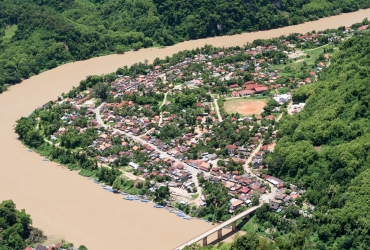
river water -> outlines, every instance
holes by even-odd
[[[257,39],[266,39],[295,32],[302,33],[349,25],[370,17],[370,9],[338,16],[330,17],[307,23],[278,29],[231,36],[220,37],[189,41],[161,49],[151,48],[119,55],[111,55],[73,63],[67,64],[33,77],[14,86],[0,96],[0,200],[11,199],[16,203],[19,209],[24,208],[26,212],[31,214],[35,226],[45,231],[46,235],[52,235],[63,238],[76,244],[85,244],[91,250],[112,249],[171,249],[209,229],[211,225],[199,220],[186,221],[162,209],[154,209],[151,205],[138,202],[123,201],[121,195],[114,195],[103,190],[97,185],[74,172],[69,171],[54,163],[42,161],[42,157],[30,152],[17,140],[17,136],[14,132],[15,121],[22,116],[27,116],[37,107],[57,97],[60,93],[68,91],[88,75],[108,73],[115,71],[119,67],[148,59],[150,63],[157,57],[163,58],[182,50],[201,47],[207,43],[216,46],[231,46],[242,45]]]

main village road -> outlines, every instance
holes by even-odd
[[[263,144],[263,141],[260,141],[260,142],[256,148],[254,149],[249,157],[246,161],[244,165],[244,169],[247,173],[263,182],[266,182],[260,177],[259,177],[255,174],[254,174],[250,168],[249,163],[251,163],[253,159],[256,155],[261,149]],[[270,185],[270,189],[271,189],[269,193],[264,193],[266,194],[261,195],[261,200],[262,198],[263,202],[268,202],[273,199],[274,199],[274,196],[278,194],[278,190],[277,189],[274,185]],[[282,117],[284,113],[280,113],[276,120],[277,123]]]
[[[96,119],[98,123],[102,126],[107,129],[113,129],[114,132],[117,132],[130,138],[136,142],[143,145],[147,144],[154,148],[156,152],[157,152],[166,157],[174,161],[175,162],[181,162],[167,153],[167,152],[161,150],[155,145],[151,143],[144,140],[138,136],[135,136],[118,129],[114,128],[111,127],[105,124],[101,117],[100,112],[101,108],[103,107],[105,103],[103,103],[95,109]],[[182,163],[191,174],[192,176],[192,180],[197,188],[197,192],[200,196],[201,194],[201,188],[199,184],[197,176],[198,170],[189,166],[190,165],[184,164]]]
[[[166,103],[168,92],[166,92],[164,96],[164,99],[162,103],[159,108],[160,110],[165,103]],[[163,111],[161,111],[160,114],[160,119],[158,124],[160,124],[158,125],[162,124],[163,118]]]
[[[221,115],[219,111],[219,106],[217,101],[219,100],[214,98],[214,104],[215,108],[219,121],[220,122],[224,121],[223,120]]]

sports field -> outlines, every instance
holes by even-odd
[[[266,106],[266,100],[264,99],[229,99],[231,100],[227,100],[224,104],[225,110],[228,113],[235,113],[237,112],[243,115],[250,115],[254,114],[256,115],[260,114],[263,110],[264,106]]]

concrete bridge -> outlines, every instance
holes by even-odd
[[[217,232],[217,238],[220,239],[222,238],[222,229],[227,226],[231,224],[232,226],[232,231],[236,231],[236,224],[237,220],[244,218],[242,217],[247,217],[249,218],[251,214],[252,214],[264,203],[262,203],[257,206],[252,207],[241,213],[218,225],[217,226],[194,238],[175,248],[175,250],[179,250],[194,243],[198,242],[202,240],[204,246],[208,245],[207,244],[207,237],[212,234]]]

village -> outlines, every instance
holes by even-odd
[[[151,193],[161,186],[170,186],[172,196],[177,203],[207,206],[207,195],[202,192],[203,182],[222,183],[230,196],[230,213],[242,206],[248,207],[261,201],[268,203],[273,210],[279,212],[287,205],[295,202],[306,191],[268,174],[263,160],[266,153],[273,151],[278,132],[275,125],[283,115],[293,115],[304,109],[305,103],[293,103],[292,92],[301,85],[314,83],[321,71],[330,65],[330,46],[337,40],[346,40],[355,30],[346,27],[341,34],[324,34],[314,33],[294,36],[291,40],[287,39],[268,45],[249,46],[244,49],[207,48],[203,51],[188,52],[180,62],[174,63],[167,60],[146,69],[147,74],[138,74],[133,76],[117,74],[117,80],[105,83],[108,93],[106,98],[101,98],[93,86],[73,95],[64,94],[52,103],[47,104],[39,109],[57,110],[60,115],[60,122],[53,132],[44,130],[45,139],[55,146],[81,150],[97,160],[101,166],[118,167],[125,177],[135,180],[151,180]],[[74,142],[73,137],[82,137],[88,134],[89,145]],[[315,50],[320,49],[320,53],[315,54],[316,58],[309,58],[310,54],[303,51],[307,46]],[[299,77],[293,77],[286,73],[302,62],[302,67],[297,69]],[[367,30],[367,26],[360,26],[358,31]],[[301,211],[303,216],[312,216],[308,213]],[[303,66],[306,72],[300,72]],[[314,206],[310,206],[310,211],[314,210]],[[301,48],[297,49],[297,43]]]

